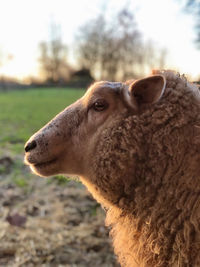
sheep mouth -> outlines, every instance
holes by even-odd
[[[25,161],[26,164],[29,165],[30,168],[33,172],[34,173],[40,176],[51,176],[52,174],[56,174],[57,172],[58,158],[54,158],[50,160],[39,162],[40,161],[35,161],[26,158]]]
[[[57,157],[41,161],[39,160],[35,158],[37,157],[31,157],[31,155],[27,155],[27,156],[25,155],[24,161],[26,165],[38,167],[46,166],[55,162],[56,160],[57,162]]]
[[[54,159],[47,161],[46,161],[39,163],[31,164],[32,166],[38,169],[39,168],[45,168],[52,164],[56,163],[57,159],[58,158],[54,158]]]

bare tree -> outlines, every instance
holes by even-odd
[[[41,73],[44,78],[50,82],[55,83],[61,82],[59,81],[62,80],[68,80],[70,72],[70,68],[68,64],[67,63],[67,48],[63,43],[61,37],[60,27],[54,23],[52,23],[50,28],[51,32],[50,42],[41,42],[39,45],[39,49],[40,55],[39,60],[41,67]]]
[[[95,21],[91,21],[81,28],[77,39],[78,47],[78,61],[81,66],[90,70],[92,74],[100,79],[106,79],[115,80],[128,77],[127,76],[133,75],[134,71],[134,67],[140,60],[139,52],[140,42],[140,35],[136,28],[135,22],[132,14],[126,10],[122,10],[114,19],[112,24],[108,25],[103,15],[99,16]]]
[[[94,21],[87,23],[82,27],[81,26],[80,31],[76,39],[77,44],[78,42],[77,49],[77,56],[78,62],[81,68],[90,70],[93,75],[94,70],[95,72],[99,67],[100,55],[100,51],[102,44],[102,36],[105,30],[105,21],[103,16],[100,16]]]
[[[142,47],[142,40],[140,32],[137,29],[136,23],[135,23],[133,14],[132,14],[128,11],[125,9],[120,12],[118,16],[119,26],[119,35],[121,36],[120,41],[120,65],[121,79],[124,80],[137,76],[138,68],[142,63],[143,52]]]
[[[149,73],[152,69],[164,69],[166,65],[167,50],[165,48],[161,49],[156,48],[153,42],[149,40],[143,44],[143,54],[142,58],[141,71],[145,73]]]
[[[89,69],[93,76],[99,79],[106,80],[124,80],[138,77],[142,71],[156,67],[164,66],[165,56],[164,49],[162,53],[154,48],[153,44],[146,44],[142,41],[142,37],[140,33],[137,29],[133,14],[124,8],[118,15],[113,18],[112,23],[108,24],[103,14],[96,19],[87,23],[84,27],[81,27],[79,34],[76,39],[77,47],[78,62],[81,67]]]

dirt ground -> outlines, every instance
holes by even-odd
[[[116,261],[108,235],[108,231],[104,226],[105,213],[102,209],[92,198],[85,188],[79,182],[71,181],[61,186],[56,182],[49,183],[46,179],[38,178],[32,179],[28,187],[20,187],[12,183],[7,183],[4,176],[0,175],[0,266],[18,267],[19,266],[42,266],[99,267],[115,267],[119,266]]]

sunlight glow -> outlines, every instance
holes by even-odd
[[[154,41],[154,43],[158,45],[158,47],[166,47],[168,52],[167,59],[167,66],[174,69],[178,70],[182,73],[190,74],[190,76],[194,77],[200,76],[200,52],[195,45],[196,32],[194,30],[194,19],[192,16],[185,14],[181,12],[181,8],[176,1],[168,1],[150,0],[152,1],[140,0],[141,8],[137,15],[137,19],[138,25],[140,29],[143,33],[146,39],[150,39]]]
[[[48,27],[52,18],[61,25],[63,41],[68,45],[70,49],[74,47],[74,39],[79,27],[91,18],[95,17],[106,9],[107,14],[111,13],[124,7],[127,1],[115,0],[111,0],[107,1],[103,0],[75,0],[71,1],[63,0],[15,0],[0,0],[0,47],[7,53],[13,55],[13,59],[9,60],[0,66],[0,74],[15,76],[21,79],[29,75],[38,76],[38,43],[49,38],[49,31]],[[166,48],[168,52],[167,57],[167,68],[171,68],[176,69],[183,73],[187,73],[195,79],[200,76],[200,51],[195,46],[194,41],[196,34],[194,30],[194,21],[192,17],[181,12],[181,8],[175,0],[150,0],[131,0],[128,1],[130,10],[133,10],[138,28],[142,33],[145,40],[152,40],[158,48]]]

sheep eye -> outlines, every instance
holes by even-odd
[[[102,100],[101,101],[99,100],[95,102],[92,107],[95,111],[100,112],[100,111],[104,111],[108,106],[107,102]]]

